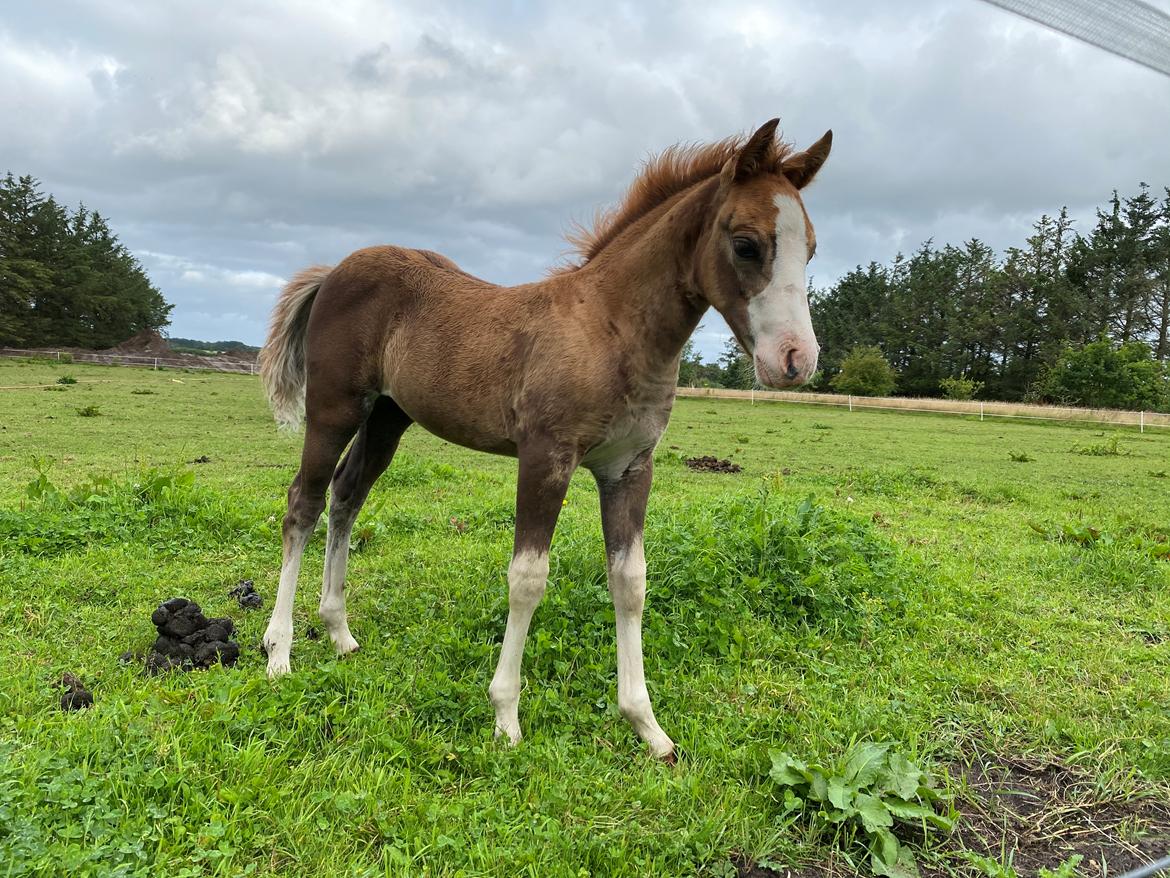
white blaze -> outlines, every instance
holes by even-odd
[[[775,232],[775,252],[770,283],[762,292],[751,299],[748,305],[749,322],[755,339],[756,351],[765,357],[773,357],[779,344],[783,342],[808,350],[816,350],[816,345],[807,296],[806,268],[808,257],[808,248],[804,213],[796,199],[786,194],[777,194],[773,200],[778,209]]]

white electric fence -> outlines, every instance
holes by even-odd
[[[969,416],[983,420],[995,418],[1092,423],[1135,427],[1142,433],[1154,428],[1170,428],[1170,413],[1079,408],[990,401],[892,397],[868,397],[810,392],[743,390],[680,387],[677,392],[680,397],[749,400],[753,405],[758,402],[784,402],[845,408],[849,411],[878,410]]]
[[[202,362],[198,359],[179,356],[154,356],[138,354],[123,354],[108,352],[74,352],[51,350],[31,350],[0,348],[0,357],[44,359],[55,360],[64,364],[72,362],[105,365],[131,366],[158,369],[183,369],[250,374],[256,374],[258,368],[254,362],[223,357],[206,358],[208,362]]]

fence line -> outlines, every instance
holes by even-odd
[[[989,417],[1036,420],[1096,423],[1138,427],[1143,434],[1147,428],[1170,428],[1170,414],[1166,413],[1077,408],[970,400],[888,397],[869,397],[807,392],[744,390],[679,387],[677,393],[681,397],[731,399],[749,399],[752,403],[774,401],[842,407],[850,411],[865,409],[976,416],[983,420]]]
[[[53,359],[66,363],[71,362],[104,365],[130,366],[157,369],[168,368],[248,374],[256,374],[257,368],[255,362],[225,358],[207,358],[210,362],[203,363],[184,357],[160,357],[102,352],[74,352],[54,350],[32,350],[0,348],[0,357],[29,357]]]
[[[988,417],[1035,420],[1096,423],[1138,427],[1143,434],[1147,428],[1170,428],[1170,413],[1079,408],[984,401],[891,397],[866,397],[826,393],[678,387],[678,396],[694,398],[749,399],[753,404],[758,400],[843,407],[849,410],[866,409],[941,414],[978,416],[981,421]],[[206,363],[192,362],[188,358],[146,356],[122,354],[0,348],[0,357],[36,357],[102,365],[132,366],[157,369],[172,368],[247,374],[257,374],[255,362],[210,357]]]

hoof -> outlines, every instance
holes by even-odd
[[[267,669],[267,673],[268,679],[273,680],[290,673],[291,669],[289,659],[280,660],[276,659],[270,659]]]
[[[359,651],[361,646],[351,635],[347,634],[343,637],[340,637],[333,641],[337,657],[343,657]]]
[[[494,730],[494,740],[501,741],[511,748],[518,745],[522,739],[521,731],[518,727],[510,729],[497,725]]]

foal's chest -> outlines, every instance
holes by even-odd
[[[665,401],[659,396],[652,401],[630,400],[617,411],[607,426],[604,437],[590,449],[582,460],[582,464],[602,478],[618,478],[639,455],[654,449],[666,427],[669,419],[672,398]]]

